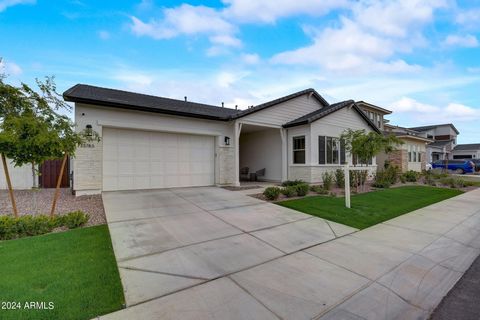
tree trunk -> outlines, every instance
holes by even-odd
[[[55,214],[55,211],[56,203],[58,199],[59,192],[62,178],[63,178],[63,175],[68,155],[69,154],[65,153],[62,163],[59,176],[58,175],[57,181],[56,188],[54,196],[51,210],[50,215],[52,218]]]
[[[18,213],[17,209],[14,195],[9,174],[8,168],[5,155],[2,153],[1,155],[7,184],[12,205],[13,211],[15,217],[18,217]]]
[[[35,162],[33,162],[31,163],[32,167],[32,172],[33,184],[32,188],[33,194],[33,207],[34,213],[37,213],[37,191],[38,187],[36,177]]]

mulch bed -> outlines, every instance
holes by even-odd
[[[75,197],[69,188],[60,189],[60,194],[57,203],[56,210],[56,214],[61,215],[72,211],[81,210],[86,213],[89,214],[90,218],[86,226],[105,224],[106,220],[104,210],[103,203],[101,195],[92,195]],[[27,190],[15,190],[15,198],[18,210],[20,215],[33,214],[31,215],[42,214],[49,214],[51,209],[55,189],[38,189],[37,191]],[[11,214],[13,213],[8,190],[0,190],[0,215]],[[34,203],[34,192],[36,197],[36,206]]]
[[[225,186],[221,188],[231,191],[240,191],[244,190],[257,189],[262,187],[257,185],[253,185],[251,186]]]

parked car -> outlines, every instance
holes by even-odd
[[[471,161],[475,164],[475,171],[480,171],[480,159],[468,159]]]
[[[475,164],[470,160],[439,160],[432,163],[432,168],[439,168],[444,169],[446,168],[450,171],[461,174],[468,173],[473,173],[475,170]]]

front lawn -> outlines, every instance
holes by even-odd
[[[88,319],[120,309],[124,301],[123,291],[119,276],[107,226],[102,225],[59,233],[7,241],[0,241],[0,304],[0,319]],[[25,302],[38,302],[38,306],[44,301],[44,306],[50,307],[53,302],[53,309],[43,310],[25,309]],[[18,301],[21,306],[20,310],[4,310],[12,307],[13,303],[18,307]]]
[[[344,197],[339,198],[320,196],[313,196],[300,199],[278,202],[277,204],[309,214],[356,228],[363,229],[398,216],[446,199],[459,195],[464,192],[454,189],[441,188],[424,186],[406,186],[396,188],[380,190],[363,194],[353,195],[351,198],[351,209],[345,208],[345,201]]]

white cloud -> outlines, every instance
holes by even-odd
[[[0,74],[3,73],[8,76],[18,76],[23,73],[23,71],[21,67],[15,63],[13,62],[8,61],[0,60]]]
[[[183,35],[191,36],[198,35],[207,35],[213,46],[207,52],[208,55],[217,55],[224,52],[226,47],[239,47],[243,44],[235,35],[237,28],[222,15],[222,13],[212,8],[204,6],[194,6],[187,4],[182,4],[181,6],[173,8],[167,8],[163,9],[163,15],[162,19],[155,19],[145,22],[134,16],[131,17],[132,24],[130,25],[132,32],[138,36],[147,36],[156,39],[169,39]]]
[[[460,10],[457,15],[456,14],[455,20],[457,23],[466,27],[471,27],[476,29],[480,26],[478,26],[478,22],[480,19],[480,8],[472,8],[474,9],[464,10]]]
[[[440,108],[433,106],[428,104],[422,103],[414,99],[406,97],[402,97],[401,99],[395,102],[389,106],[392,111],[399,113],[406,112],[429,113],[434,113],[440,111]]]
[[[0,12],[1,12],[5,10],[9,7],[22,4],[33,4],[37,1],[35,0],[0,0]]]
[[[390,36],[403,38],[407,36],[411,37],[409,30],[416,29],[433,20],[433,14],[435,9],[442,8],[447,6],[447,2],[443,0],[403,0],[399,1],[361,1],[354,8],[355,19],[358,23],[367,28],[376,32]]]
[[[278,53],[272,57],[272,62],[277,63],[295,65],[314,65],[319,66],[328,71],[363,73],[379,72],[384,73],[396,73],[415,72],[421,70],[421,66],[409,64],[398,55],[411,52],[416,48],[426,45],[426,40],[422,34],[423,27],[428,23],[432,22],[434,11],[447,5],[445,1],[424,1],[416,0],[394,1],[376,1],[362,0],[352,6],[353,16],[350,18],[342,15],[338,26],[320,29],[309,26],[303,26],[304,33],[312,38],[312,44],[299,49]]]
[[[461,123],[474,121],[478,121],[480,118],[479,110],[460,103],[452,102],[449,103],[445,106],[436,106],[420,102],[414,99],[408,97],[404,97],[399,100],[391,104],[390,108],[394,111],[394,115],[398,116],[401,118],[407,116],[409,121],[411,122],[410,127],[418,124],[433,123],[455,123],[453,122]]]
[[[319,32],[315,37],[312,45],[298,49],[277,54],[272,59],[272,63],[315,65],[331,71],[363,71],[401,72],[418,70],[418,66],[413,66],[400,59],[390,59],[397,50],[397,43],[387,38],[378,36],[367,32],[356,23],[348,18],[343,17],[341,27],[339,28],[327,28]]]
[[[244,63],[252,65],[257,64],[260,62],[260,56],[257,54],[250,54],[246,53],[241,55],[241,59]]]
[[[277,19],[302,14],[313,16],[319,16],[327,14],[331,10],[348,6],[349,2],[348,0],[324,0],[320,1],[304,0],[298,0],[294,1],[290,0],[223,0],[223,3],[227,5],[225,12],[226,15],[240,22],[251,22],[274,23]]]
[[[179,35],[212,34],[220,35],[231,34],[235,30],[234,26],[219,15],[217,11],[211,8],[203,6],[193,6],[184,4],[176,8],[168,8],[163,10],[164,18],[159,20],[151,20],[146,23],[135,17],[131,17],[132,21],[131,29],[136,35],[143,36],[149,36],[158,39],[167,39],[175,37]]]
[[[474,36],[470,34],[468,34],[463,36],[461,35],[448,35],[444,41],[444,45],[450,46],[461,47],[471,48],[478,47],[479,45],[478,39]]]
[[[99,32],[98,30],[98,35],[100,39],[105,40],[106,40],[110,39],[110,35],[111,36],[109,32],[105,30],[100,30]]]

